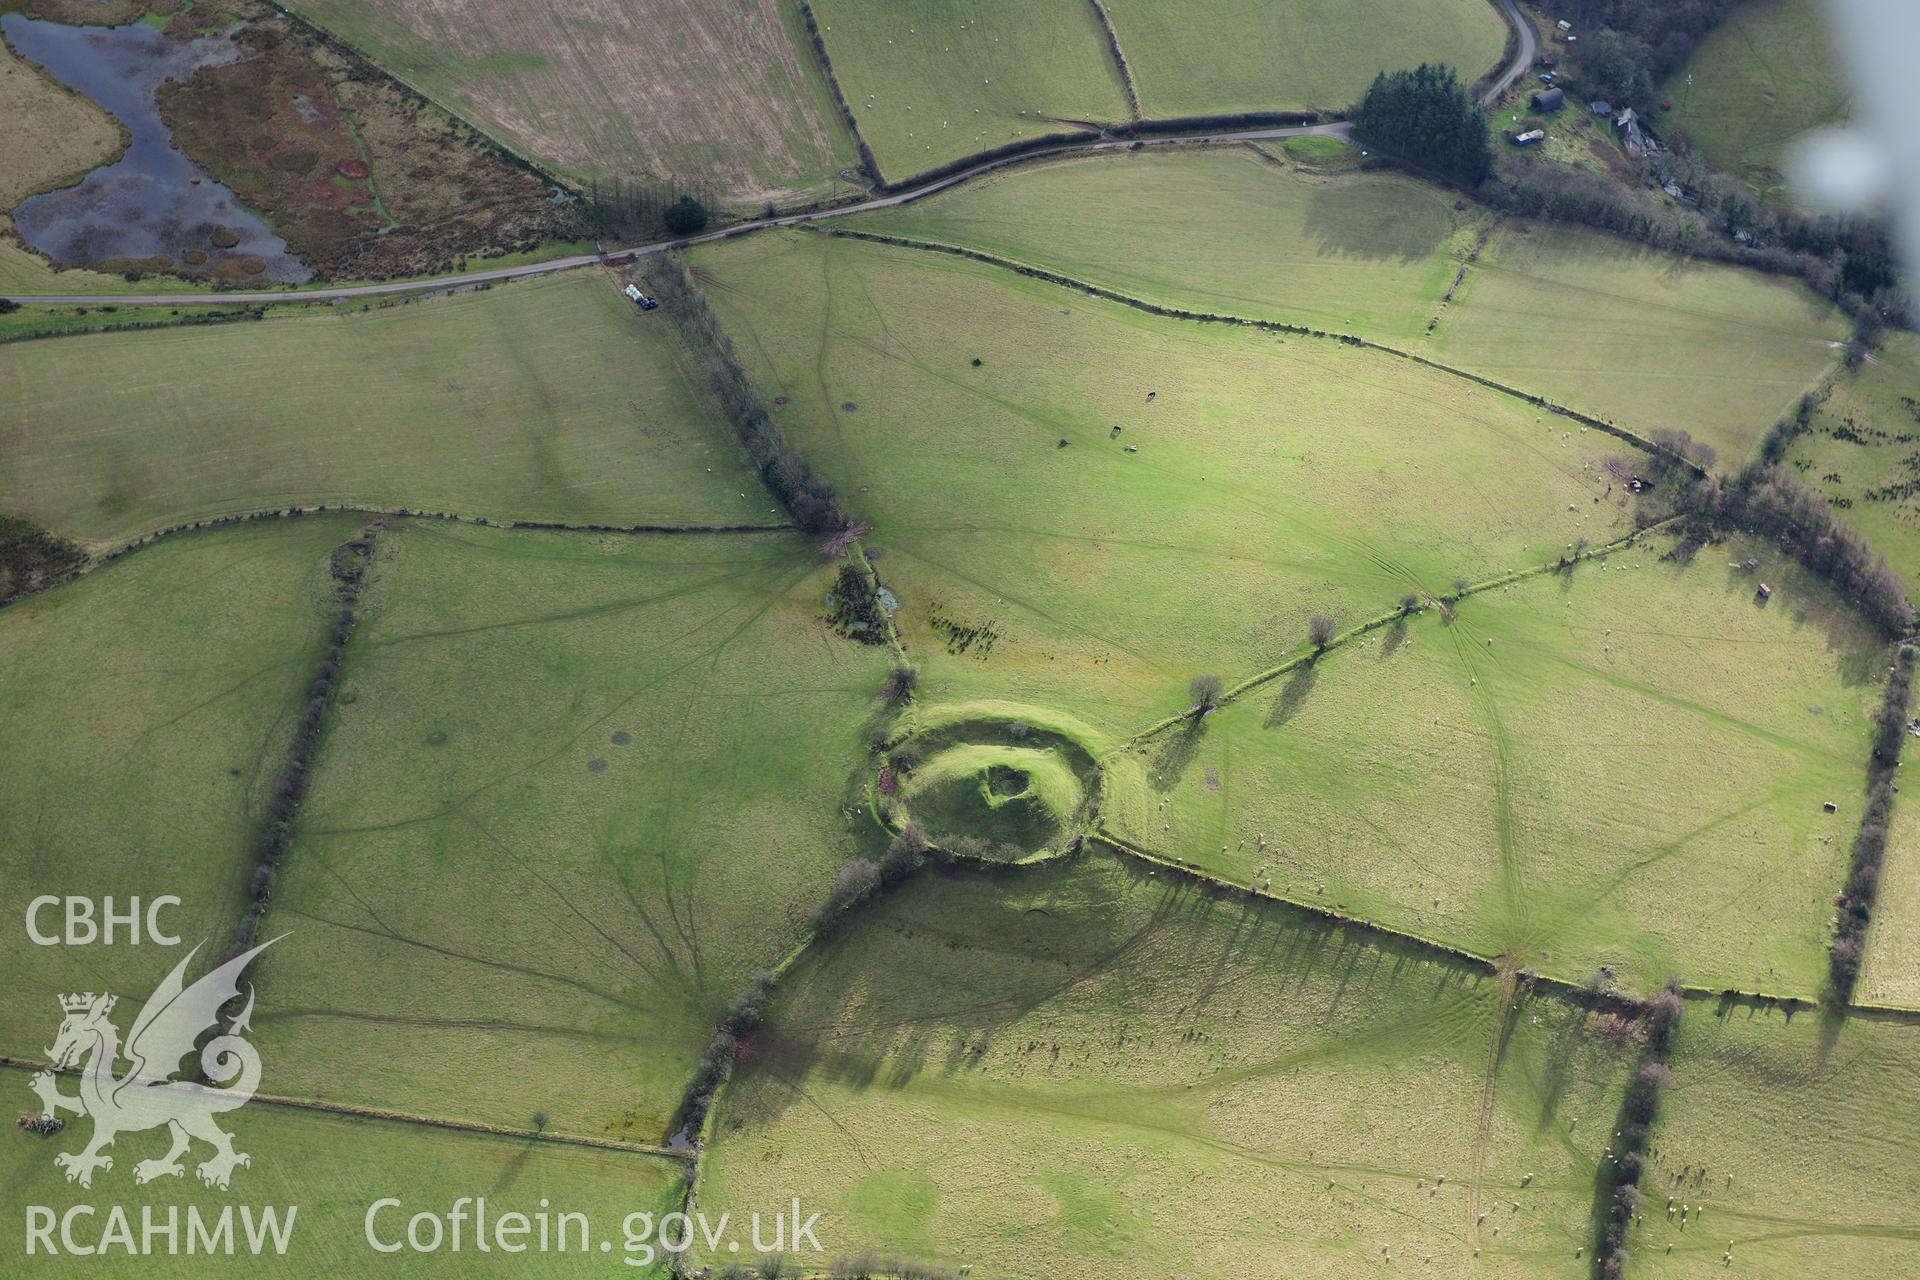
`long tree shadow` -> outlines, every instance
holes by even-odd
[[[1296,668],[1287,680],[1269,712],[1263,726],[1267,729],[1275,729],[1283,726],[1298,713],[1315,686],[1318,678],[1318,662],[1309,661]]]
[[[1198,752],[1200,744],[1206,733],[1205,716],[1192,716],[1185,721],[1178,731],[1163,735],[1152,759],[1151,784],[1155,790],[1164,793],[1172,790],[1191,766]]]
[[[1384,658],[1393,656],[1405,642],[1409,634],[1409,627],[1407,615],[1403,614],[1393,621],[1384,636],[1381,657]]]

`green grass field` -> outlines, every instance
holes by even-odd
[[[858,125],[888,181],[899,182],[966,156],[1031,137],[1075,131],[1080,122],[1116,122],[1129,118],[1123,86],[1090,3],[1034,5],[1006,0],[817,0],[812,5],[837,76]]]
[[[1787,460],[1806,482],[1840,507],[1842,517],[1913,584],[1920,584],[1920,493],[1912,492],[1920,463],[1920,342],[1910,334],[1891,333],[1869,361],[1843,374],[1813,416],[1810,432],[1797,438],[1788,449]]]
[[[154,1256],[132,1257],[117,1247],[80,1263],[65,1255],[25,1254],[26,1240],[18,1225],[0,1237],[0,1267],[19,1275],[85,1270],[98,1275],[186,1280],[206,1276],[474,1276],[536,1268],[540,1274],[665,1276],[665,1262],[639,1266],[644,1254],[626,1252],[622,1221],[632,1212],[665,1213],[677,1208],[686,1170],[680,1161],[644,1154],[458,1132],[254,1103],[222,1121],[254,1163],[236,1171],[228,1193],[201,1187],[189,1167],[184,1177],[135,1186],[132,1170],[135,1161],[164,1154],[165,1133],[127,1133],[117,1141],[115,1169],[99,1174],[91,1191],[68,1185],[52,1161],[57,1151],[78,1149],[74,1128],[51,1138],[12,1138],[0,1167],[0,1193],[11,1206],[39,1205],[63,1215],[72,1205],[99,1205],[96,1215],[75,1220],[79,1243],[98,1243],[110,1204],[125,1208],[138,1241],[142,1209],[150,1206],[163,1224],[170,1208],[180,1215],[180,1256],[168,1256],[161,1236]],[[367,1241],[367,1210],[378,1200],[397,1197],[403,1205],[378,1212],[373,1229],[383,1245],[404,1239],[408,1217],[423,1210],[444,1216],[461,1197],[485,1197],[490,1220],[518,1211],[537,1224],[523,1242],[536,1243],[538,1214],[547,1208],[552,1241],[559,1240],[558,1214],[570,1212],[587,1215],[590,1248],[581,1250],[578,1226],[569,1227],[568,1251],[510,1256],[477,1252],[470,1216],[459,1251],[377,1253]],[[210,1222],[231,1207],[236,1239],[245,1242],[241,1213],[271,1206],[294,1217],[285,1256],[185,1255],[189,1208]],[[0,1086],[29,1100],[26,1072],[0,1068]],[[268,1061],[268,1090],[275,1064]]]
[[[1693,1001],[1677,1040],[1673,1069],[1676,1078],[1652,1137],[1654,1156],[1642,1181],[1645,1220],[1628,1244],[1636,1263],[1629,1274],[1662,1280],[1715,1273],[1776,1279],[1906,1274],[1920,1244],[1920,1167],[1912,1156],[1920,1141],[1920,1028],[1912,1020],[1884,1021],[1856,1015],[1837,1028],[1805,1010],[1789,1022],[1780,1013],[1735,1006],[1718,1015],[1712,1001]],[[1667,1218],[1666,1197],[1675,1197],[1675,1216]],[[1684,1228],[1678,1218],[1682,1203],[1690,1208]],[[1732,1264],[1722,1263],[1731,1241]]]
[[[302,0],[290,7],[348,40],[386,70],[520,152],[578,183],[646,177],[717,192],[728,202],[754,206],[765,200],[820,199],[852,189],[839,174],[858,159],[826,91],[822,74],[792,6],[777,0],[750,0],[718,6],[687,0],[575,0],[571,3],[445,0],[423,5],[382,0]],[[721,94],[696,92],[707,84],[726,86]]]
[[[1920,1010],[1920,804],[1897,802],[1883,864],[1864,966],[1855,997],[1858,1001]]]
[[[793,1193],[828,1210],[818,1235],[829,1257],[873,1248],[988,1275],[1146,1277],[1341,1276],[1375,1273],[1582,1278],[1594,1166],[1634,1051],[1596,1033],[1589,1017],[1551,1000],[1523,999],[1509,1012],[1502,984],[1482,968],[1320,923],[1286,907],[1215,897],[1102,852],[995,876],[929,873],[886,899],[795,969],[727,1094],[696,1192],[709,1213]]]
[[[346,517],[334,516],[256,524],[171,538],[68,584],[0,609],[0,820],[0,901],[14,936],[8,947],[9,998],[0,1002],[0,1054],[38,1059],[60,1024],[59,992],[110,989],[136,1008],[166,971],[154,946],[45,947],[29,945],[23,928],[29,902],[43,895],[114,896],[122,913],[130,897],[178,896],[182,903],[160,916],[167,930],[218,955],[243,911],[271,787],[332,621],[327,572],[328,553],[358,526]],[[61,927],[57,907],[38,919],[43,933]]]
[[[265,929],[291,934],[261,961],[260,1033],[284,1094],[520,1127],[544,1109],[554,1132],[660,1141],[719,1013],[755,970],[778,962],[872,823],[842,811],[841,793],[865,781],[863,733],[877,706],[888,653],[834,636],[823,620],[832,571],[808,544],[786,535],[564,536],[412,523],[385,535],[292,851]]]
[[[665,317],[638,315],[604,274],[583,272],[375,310],[272,315],[264,321],[0,345],[0,381],[17,410],[0,423],[0,507],[92,544],[118,543],[178,522],[264,508],[337,502],[575,523],[777,523],[720,413],[696,382],[690,359]]]
[[[1854,1009],[1819,1009],[1894,643],[1771,544],[1659,520],[1680,504],[1642,446],[1533,403],[1538,396],[1644,436],[1684,428],[1734,468],[1807,390],[1826,396],[1786,459],[1920,587],[1920,340],[1896,332],[1857,368],[1838,368],[1847,319],[1798,283],[1494,212],[1319,135],[1246,146],[1158,145],[1013,166],[908,206],[699,244],[684,259],[778,431],[746,427],[784,493],[789,447],[848,517],[839,537],[801,536],[760,478],[669,307],[640,314],[602,267],[393,305],[274,303],[262,319],[0,343],[0,514],[22,517],[5,574],[32,582],[36,524],[103,552],[178,523],[321,503],[459,516],[271,518],[167,537],[0,611],[0,907],[18,927],[36,895],[180,895],[172,928],[222,955],[256,897],[267,903],[246,1033],[265,1064],[259,1098],[229,1122],[253,1160],[227,1192],[133,1178],[161,1135],[127,1132],[90,1190],[59,1176],[89,1126],[11,1138],[0,1193],[11,1205],[301,1206],[294,1251],[210,1268],[331,1276],[631,1271],[742,1280],[737,1249],[636,1266],[622,1220],[686,1205],[710,1216],[818,1212],[822,1248],[752,1275],[1070,1280],[1601,1280],[1594,1249],[1647,1029],[1628,1000],[1689,983],[1625,1278],[1906,1276],[1920,1241],[1920,808],[1899,797]],[[890,182],[1023,138],[1143,115],[1343,107],[1379,68],[1441,58],[1472,79],[1499,58],[1505,23],[1489,0],[1292,0],[1260,7],[1163,0],[809,0],[860,127]],[[693,184],[737,207],[846,194],[852,155],[792,0],[295,1],[385,67],[567,177]],[[19,945],[8,952],[0,1058],[45,1057],[67,992],[113,990],[123,1029],[181,951]],[[376,1254],[364,1234],[379,1197],[442,1215],[461,1197],[589,1215],[593,1244],[561,1255]],[[1723,128],[1803,111],[1806,7],[1751,0],[1694,62],[1746,31],[1750,96]],[[114,276],[52,272],[0,227],[0,289],[109,289]],[[366,526],[379,531],[343,645],[328,552]],[[140,311],[30,306],[0,320],[0,341],[34,326],[107,327]],[[203,1258],[112,1256],[94,1269],[189,1279]],[[80,1269],[31,1258],[17,1218],[0,1245],[0,1276]],[[848,622],[846,553],[892,623]],[[274,795],[298,802],[289,843],[262,846]],[[678,527],[631,533],[499,527],[516,522]],[[292,752],[317,670],[331,687]],[[28,1074],[12,1061],[0,1080],[28,1108]],[[771,983],[764,1022],[732,1002]],[[1134,80],[1109,56],[1108,11]],[[695,1083],[706,1126],[682,1127]]]
[[[1739,176],[1760,195],[1788,199],[1781,170],[1785,148],[1810,127],[1844,122],[1850,113],[1850,98],[1819,0],[1743,0],[1709,33],[1675,75],[1661,87],[1661,96],[1675,105],[1658,116],[1657,127],[1664,136],[1680,129],[1713,166]]]
[[[1814,997],[1825,974],[1832,906],[1862,809],[1863,763],[1886,656],[1882,644],[1782,555],[1739,541],[1707,547],[1686,568],[1662,559],[1668,543],[1657,539],[1599,562],[1468,597],[1450,625],[1436,611],[1373,634],[1256,689],[1200,723],[1173,728],[1110,762],[1109,809],[1116,833],[1244,884],[1579,981],[1610,964],[1625,987],[1647,993],[1673,974],[1697,984]],[[1775,587],[1766,608],[1754,604],[1755,576]],[[1751,554],[1763,562],[1757,576],[1728,568]]]
[[[915,204],[849,219],[850,227],[970,248],[1038,266],[1163,305],[1333,329],[1388,342],[1407,342],[1422,333],[1490,215],[1477,205],[1458,210],[1452,194],[1393,174],[1328,175],[1242,147],[1080,158],[1019,167]]]
[[[1498,230],[1425,347],[1427,354],[1643,433],[1680,427],[1716,448],[1722,466],[1735,466],[1753,452],[1767,429],[1835,360],[1833,345],[1847,337],[1844,316],[1793,280],[1647,251],[1590,231],[1510,220]]]
[[[1143,113],[1151,118],[1273,110],[1317,110],[1341,114],[1362,95],[1376,74],[1430,62],[1449,63],[1467,83],[1491,70],[1502,56],[1508,28],[1496,8],[1484,0],[1430,0],[1412,5],[1389,0],[1289,0],[1282,4],[1250,5],[1221,0],[1106,0],[1106,6],[1137,83]]]
[[[1184,706],[1188,678],[1205,670],[1241,678],[1296,650],[1316,611],[1353,621],[1392,608],[1401,596],[1550,559],[1578,536],[1601,540],[1622,533],[1630,516],[1603,468],[1630,448],[1460,379],[1344,344],[1168,320],[947,255],[795,233],[701,249],[692,259],[767,395],[789,398],[778,417],[798,449],[843,490],[854,514],[873,522],[879,574],[903,599],[902,626],[937,699],[1002,698],[1071,714],[1103,730],[1130,731]]]

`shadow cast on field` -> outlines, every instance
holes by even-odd
[[[1025,870],[940,868],[914,889],[874,937],[917,940],[916,963],[906,966],[892,943],[885,948],[886,980],[848,983],[849,965],[860,966],[862,922],[851,923],[789,991],[805,1002],[801,1023],[783,1023],[778,1010],[742,1074],[766,1074],[772,1087],[753,1091],[753,1125],[770,1124],[795,1103],[825,1111],[818,1085],[855,1092],[908,1090],[926,1078],[937,1092],[980,1090],[1015,1108],[1028,1083],[1059,1083],[1065,1071],[1151,1063],[1157,1045],[1167,1054],[1165,1071],[1138,1083],[1146,1091],[1205,1086],[1192,1078],[1194,1038],[1202,1028],[1237,1026],[1249,974],[1258,974],[1262,1003],[1285,1006],[1288,1023],[1327,1038],[1313,1058],[1375,1052],[1381,1044],[1451,1031],[1425,1022],[1449,995],[1478,993],[1493,976],[1487,966],[1282,903],[1257,899],[1108,852],[1089,852],[1063,863]],[[1203,1070],[1231,1076],[1273,1068],[1253,1041],[1236,1041]],[[953,919],[956,878],[1003,878],[1009,893],[963,889],[964,919]],[[1184,959],[1178,980],[1148,983],[1170,950]],[[1083,1027],[1091,1010],[1101,1034],[1055,1039],[1058,1027]],[[1040,1012],[1050,1007],[1078,1012],[1063,1022]]]
[[[1383,659],[1391,657],[1404,645],[1410,634],[1409,618],[1404,614],[1395,619],[1384,634],[1380,657]]]
[[[1313,690],[1318,680],[1318,662],[1309,660],[1297,668],[1289,677],[1273,704],[1262,726],[1268,730],[1282,727],[1296,716]],[[1403,623],[1399,629],[1404,633]]]
[[[1305,235],[1323,257],[1345,258],[1410,266],[1427,260],[1438,250],[1452,230],[1452,221],[1438,202],[1413,209],[1395,201],[1380,201],[1378,187],[1365,181],[1317,186],[1309,201],[1304,226]]]
[[[1516,1013],[1524,1008],[1530,1017],[1551,1019],[1538,1091],[1539,1106],[1534,1127],[1535,1134],[1543,1133],[1556,1123],[1566,1089],[1578,1065],[1580,1078],[1591,1077],[1600,1058],[1617,1053],[1612,1040],[1594,1033],[1591,1013],[1584,1008],[1555,999],[1542,999],[1530,994],[1514,1002]]]
[[[1152,757],[1150,781],[1155,790],[1164,793],[1173,790],[1193,764],[1206,731],[1206,716],[1189,716],[1179,728],[1163,735]]]
[[[1795,565],[1784,583],[1775,575],[1773,598],[1762,597],[1757,590],[1768,567],[1764,563],[1752,572],[1731,563],[1726,570],[1725,587],[1729,594],[1745,597],[1755,611],[1783,611],[1794,632],[1816,627],[1846,689],[1858,688],[1876,682],[1887,668],[1887,648],[1880,638],[1838,599],[1833,598],[1824,584],[1813,584],[1810,590],[1786,600],[1780,598],[1795,585],[1808,583],[1810,575]]]

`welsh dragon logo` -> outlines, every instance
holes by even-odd
[[[109,1019],[117,997],[93,992],[59,997],[64,1016],[54,1046],[46,1051],[56,1068],[68,1069],[84,1061],[76,1097],[58,1093],[53,1071],[40,1071],[29,1081],[49,1118],[64,1110],[93,1119],[93,1138],[81,1152],[55,1155],[68,1181],[90,1188],[95,1170],[112,1170],[113,1158],[103,1153],[119,1135],[167,1126],[172,1145],[163,1157],[139,1161],[133,1170],[137,1184],[185,1173],[181,1161],[195,1138],[213,1147],[213,1154],[195,1169],[202,1184],[226,1190],[235,1167],[251,1164],[250,1156],[234,1149],[233,1137],[214,1122],[218,1115],[238,1108],[254,1097],[262,1067],[257,1050],[240,1036],[251,1031],[253,992],[249,984],[245,1008],[199,1050],[199,1073],[222,1088],[213,1088],[197,1079],[173,1080],[203,1033],[218,1029],[222,1007],[239,995],[238,976],[275,938],[224,963],[188,987],[182,978],[199,947],[188,953],[153,993],[133,1023],[123,1050],[117,1028]],[[131,1064],[124,1074],[115,1075],[115,1064],[123,1056]]]

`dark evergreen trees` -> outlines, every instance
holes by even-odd
[[[1379,74],[1353,115],[1356,134],[1373,146],[1474,186],[1484,180],[1492,168],[1492,146],[1485,116],[1450,67],[1424,63],[1415,70]]]
[[[671,234],[678,236],[694,234],[704,229],[709,221],[706,208],[691,196],[683,195],[667,207],[663,216],[664,225]]]

